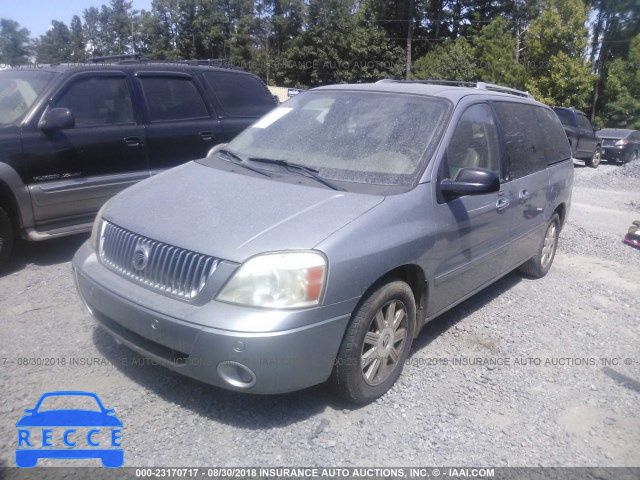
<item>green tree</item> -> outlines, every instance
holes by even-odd
[[[83,10],[83,36],[86,41],[87,49],[91,56],[96,56],[105,55],[105,45],[106,43],[102,34],[100,19],[100,10],[94,6]]]
[[[132,10],[132,2],[124,0],[110,0],[109,5],[102,5],[100,12],[100,29],[103,37],[106,42],[104,46],[107,55],[111,55],[131,53],[132,25],[132,21],[136,12]]]
[[[70,61],[72,54],[71,32],[64,22],[53,20],[50,28],[46,34],[40,36],[36,44],[36,58],[38,63],[52,63]]]
[[[350,34],[350,49],[348,50],[349,62],[348,74],[345,80],[349,82],[369,82],[378,80],[382,78],[397,78],[403,76],[405,68],[405,52],[403,48],[392,42],[385,41],[386,31],[376,22],[372,6],[373,2],[365,0],[361,2],[355,16],[355,26]]]
[[[609,70],[609,78],[607,83],[606,96],[611,100],[604,109],[604,123],[610,127],[640,129],[640,34],[637,34],[630,43],[628,58],[617,58],[612,64]]]
[[[16,65],[28,63],[30,53],[29,48],[30,42],[29,38],[30,32],[25,28],[21,28],[18,22],[8,19],[1,18],[0,21],[0,63],[11,65]]]
[[[479,78],[484,81],[522,89],[526,79],[526,72],[524,68],[516,59],[516,40],[508,22],[505,18],[498,18],[489,24],[483,27],[478,34],[473,37],[474,56],[476,63],[476,70]]]
[[[87,57],[85,48],[86,46],[83,32],[82,21],[78,15],[73,15],[70,27],[70,45],[71,55],[70,59],[74,62],[83,62]]]
[[[586,27],[587,9],[582,0],[548,0],[547,5],[539,17],[531,23],[525,39],[525,64],[530,74],[525,86],[539,100],[549,104],[568,106],[585,109],[588,105],[593,85],[593,78],[585,55],[588,37],[588,32]]]
[[[477,79],[478,73],[474,56],[474,50],[472,46],[463,36],[455,40],[448,40],[437,46],[431,51],[424,56],[418,59],[414,64],[413,77],[417,79],[428,79],[462,81],[473,81]]]
[[[309,0],[307,18],[302,33],[292,43],[287,53],[288,74],[285,80],[287,84],[310,85],[316,85],[345,82],[350,74],[346,62],[349,58],[348,51],[350,47],[350,33],[354,30],[355,23],[352,14],[353,4],[352,0]]]

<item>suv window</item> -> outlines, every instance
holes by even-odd
[[[464,112],[457,125],[447,151],[448,176],[446,171],[444,175],[454,180],[462,169],[472,167],[490,169],[500,176],[500,162],[497,132],[492,112],[488,104],[478,104],[470,107]]]
[[[131,97],[125,77],[93,76],[95,77],[84,77],[75,81],[62,95],[55,103],[55,107],[67,108],[71,110],[77,127],[113,124],[123,124],[135,122]]]
[[[0,72],[0,125],[8,124],[17,120],[31,107],[37,98],[55,75],[53,72],[29,71],[9,71]]]
[[[562,109],[556,109],[554,110],[563,125],[572,126],[574,126],[573,114],[571,111]]]
[[[545,155],[545,149],[544,142],[539,129],[535,111],[538,107],[521,103],[503,102],[496,102],[495,107],[503,134],[509,175],[509,179],[516,179],[546,168],[547,162]]]
[[[190,119],[208,117],[209,115],[206,105],[202,97],[192,79],[184,77],[170,76],[139,76],[149,112],[151,122],[173,120]]]
[[[544,145],[546,153],[547,164],[551,164],[571,158],[571,151],[566,134],[557,115],[551,110],[546,108],[536,107],[535,111],[539,126],[544,139]]]
[[[591,123],[589,121],[586,116],[582,114],[578,114],[577,116],[578,122],[578,127],[582,129],[593,130]]]
[[[261,117],[269,108],[273,108],[275,105],[270,96],[265,90],[264,85],[257,79],[251,75],[241,74],[235,74],[220,72],[205,72],[203,75],[207,83],[211,88],[220,102],[222,107],[229,116],[240,117]]]

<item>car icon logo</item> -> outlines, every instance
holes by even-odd
[[[18,428],[18,444],[15,452],[16,466],[24,468],[35,467],[39,459],[85,459],[100,458],[103,466],[110,468],[122,467],[124,460],[124,451],[121,447],[122,429],[123,424],[115,415],[114,410],[105,408],[96,393],[80,391],[57,391],[43,394],[33,409],[25,409],[25,415],[15,424]],[[79,401],[92,409],[79,409],[75,408],[49,409],[51,402],[58,402],[62,400],[75,402]]]
[[[144,244],[138,244],[135,249],[133,253],[132,260],[132,265],[135,270],[140,272],[144,270],[148,263],[150,254],[150,250],[148,246]]]

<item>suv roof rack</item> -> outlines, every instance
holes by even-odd
[[[89,58],[89,62],[93,63],[112,62],[120,64],[133,63],[152,63],[175,64],[202,66],[209,66],[237,70],[244,70],[241,68],[235,66],[225,59],[207,59],[185,60],[166,60],[154,59],[147,57],[142,54],[121,54],[119,55],[100,56]]]
[[[375,83],[414,83],[451,86],[463,87],[494,91],[498,92],[507,93],[533,99],[535,98],[527,91],[523,91],[512,88],[480,81],[476,82],[470,81],[460,81],[438,80],[434,80],[430,79],[426,80],[405,80],[383,79]]]

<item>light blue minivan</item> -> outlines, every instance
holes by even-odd
[[[91,239],[76,253],[73,264],[77,287],[85,305],[101,326],[131,348],[176,371],[211,384],[248,393],[269,394],[297,390],[329,380],[341,395],[356,403],[367,403],[384,394],[398,378],[415,336],[426,323],[514,269],[536,278],[546,275],[554,259],[558,237],[570,207],[573,176],[571,149],[555,112],[523,92],[489,84],[385,80],[372,84],[326,86],[305,92],[277,107],[231,141],[212,150],[209,157],[180,166],[127,189],[107,203],[96,219]]]

